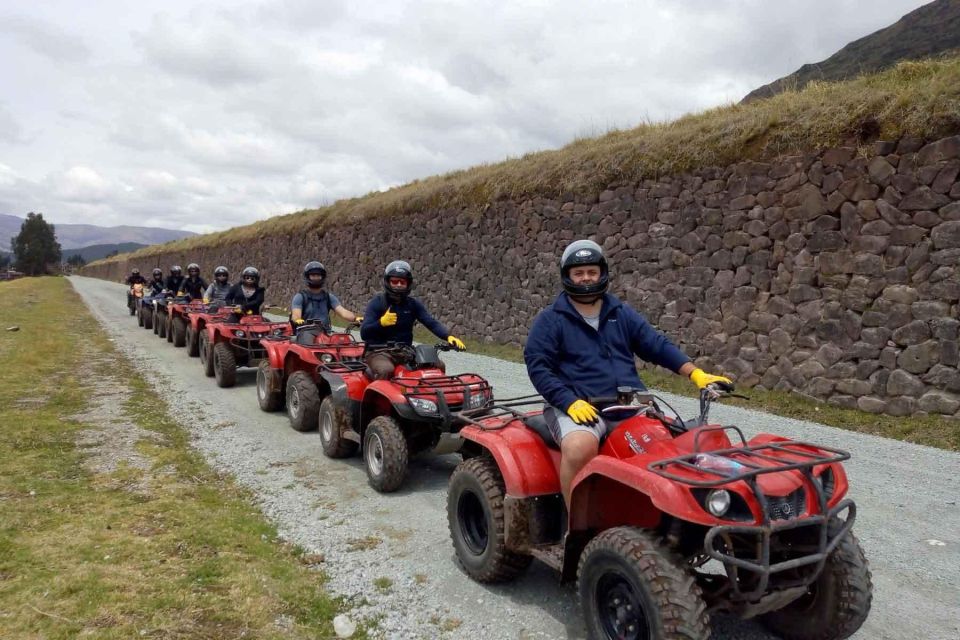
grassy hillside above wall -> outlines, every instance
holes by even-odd
[[[764,100],[716,108],[666,123],[647,125],[574,142],[561,149],[528,154],[523,157],[423,179],[386,191],[337,202],[327,207],[275,217],[249,225],[151,247],[132,253],[133,257],[219,246],[259,237],[300,233],[370,216],[402,214],[432,208],[453,208],[479,206],[499,198],[597,192],[614,183],[628,182],[712,166],[722,166],[748,159],[766,159],[840,145],[865,144],[877,139],[893,140],[905,135],[931,139],[960,132],[960,56],[943,59],[903,63],[881,73],[839,83],[813,82],[801,91],[788,91]],[[122,256],[104,262],[130,257]]]

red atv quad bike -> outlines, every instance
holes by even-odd
[[[409,456],[428,451],[436,455],[458,452],[462,443],[458,432],[465,423],[453,414],[467,408],[479,412],[493,402],[492,388],[484,378],[472,373],[448,376],[437,352],[455,349],[447,343],[412,346],[394,342],[374,349],[390,354],[398,364],[390,380],[373,380],[372,373],[363,361],[335,361],[318,365],[318,375],[323,381],[318,387],[320,396],[319,427],[324,454],[332,458],[348,457],[361,445],[366,472],[370,485],[379,492],[391,492],[400,487],[407,473]],[[288,383],[288,406],[291,400]]]
[[[292,332],[289,323],[272,321],[261,315],[247,315],[234,322],[230,316],[215,320],[208,321],[199,337],[199,349],[201,363],[207,376],[216,378],[217,385],[224,388],[235,386],[237,367],[258,367],[260,361],[268,356],[262,340],[269,337],[289,336]]]
[[[200,357],[200,337],[205,331],[206,325],[210,322],[222,321],[230,315],[232,308],[226,306],[221,302],[204,303],[203,307],[198,309],[188,308],[184,316],[187,323],[185,331],[185,340],[188,356],[193,357]]]
[[[192,312],[202,312],[206,306],[201,299],[190,300],[186,297],[176,297],[167,304],[167,325],[166,336],[168,342],[172,342],[175,347],[186,347],[186,329],[189,324],[188,315]]]
[[[168,318],[168,308],[173,300],[173,294],[166,290],[162,294],[153,298],[152,302],[153,310],[153,320],[152,322],[154,334],[163,339],[167,338]]]
[[[286,402],[291,425],[295,430],[304,432],[317,429],[322,396],[328,389],[318,369],[319,365],[343,362],[352,363],[361,362],[364,350],[364,343],[356,341],[350,331],[359,324],[348,325],[343,333],[327,330],[321,323],[306,323],[296,328],[293,336],[265,338],[261,343],[267,352],[267,358],[261,361],[257,373],[257,395],[260,408],[268,412],[281,410]]]
[[[576,580],[590,639],[632,638],[702,640],[710,637],[709,612],[728,611],[745,618],[756,617],[781,638],[792,640],[837,640],[851,636],[863,624],[871,608],[872,586],[867,560],[852,530],[857,506],[846,495],[849,484],[842,464],[848,452],[762,433],[748,442],[739,427],[708,424],[710,402],[733,388],[713,386],[702,392],[700,417],[689,421],[665,416],[652,395],[632,389],[620,389],[616,399],[592,399],[609,419],[623,419],[602,442],[599,453],[574,477],[569,515],[562,499],[558,474],[560,455],[541,411],[519,411],[537,401],[528,396],[498,403],[480,417],[461,412],[464,460],[449,478],[448,521],[456,556],[468,575],[482,583],[515,579],[536,557],[558,571],[563,582]]]

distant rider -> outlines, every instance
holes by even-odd
[[[343,319],[352,322],[362,322],[363,317],[345,308],[336,295],[325,288],[327,273],[325,267],[319,261],[311,261],[304,266],[303,277],[305,288],[293,296],[291,304],[291,322],[296,326],[302,325],[306,322],[318,322],[328,332],[331,328],[330,316],[331,310]]]
[[[170,274],[167,278],[165,284],[165,288],[169,295],[176,295],[180,288],[183,278],[181,266],[175,265],[170,268]]]
[[[207,284],[200,275],[200,267],[195,263],[190,263],[187,268],[187,276],[180,284],[177,294],[178,297],[186,296],[189,300],[198,299],[202,299],[204,293],[207,288]]]
[[[238,322],[243,315],[258,315],[264,302],[265,291],[264,287],[259,286],[260,276],[259,271],[251,265],[243,269],[240,282],[231,287],[225,297],[225,301],[228,306],[234,306],[234,311],[231,315],[232,322]]]
[[[218,302],[224,303],[227,295],[232,287],[229,281],[229,270],[224,266],[218,266],[214,271],[214,280],[206,290],[203,296],[204,303]]]
[[[371,299],[366,307],[360,331],[362,339],[367,342],[368,349],[391,342],[412,345],[414,324],[418,321],[439,338],[446,341],[458,350],[465,350],[465,345],[460,339],[450,334],[446,327],[433,317],[419,300],[410,296],[413,285],[412,269],[406,261],[396,260],[387,265],[383,277],[384,292]],[[388,354],[374,351],[367,356],[366,360],[376,379],[387,379],[392,377],[396,363]]]

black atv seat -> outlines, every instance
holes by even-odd
[[[542,413],[521,418],[526,427],[539,435],[548,447],[556,450],[560,449],[555,439],[548,426],[546,419]]]
[[[299,345],[308,346],[315,344],[317,337],[322,330],[320,327],[313,328],[301,329],[296,334],[295,342]]]

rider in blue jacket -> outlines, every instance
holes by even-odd
[[[601,247],[591,240],[579,240],[569,245],[563,253],[560,263],[561,280],[564,290],[551,305],[539,313],[531,327],[524,353],[528,374],[534,386],[546,401],[544,416],[561,450],[560,482],[565,501],[569,504],[570,485],[577,472],[598,453],[600,440],[615,426],[604,420],[588,399],[592,397],[615,397],[619,386],[643,388],[634,360],[636,356],[690,378],[700,388],[717,381],[730,382],[727,378],[711,375],[695,367],[681,350],[651,325],[636,311],[606,291],[609,283],[608,266]]]
[[[446,327],[434,318],[420,301],[409,296],[414,283],[410,265],[404,261],[398,260],[392,262],[386,267],[383,278],[385,292],[370,300],[365,311],[360,331],[362,339],[368,343],[368,350],[389,342],[412,345],[413,341],[413,327],[418,320],[440,339],[445,340],[458,350],[465,350],[465,345],[460,339],[450,334]],[[373,351],[366,359],[376,379],[387,379],[393,374],[395,363],[387,354]]]

